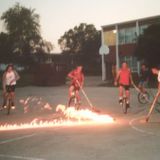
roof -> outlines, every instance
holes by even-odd
[[[117,25],[125,25],[129,24],[134,23],[137,21],[141,22],[146,21],[155,20],[159,19],[160,21],[160,15],[156,15],[156,16],[147,17],[133,20],[121,22],[111,24],[102,26],[100,27],[105,28],[115,27]]]

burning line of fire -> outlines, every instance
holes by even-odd
[[[109,124],[114,123],[114,119],[111,116],[107,115],[100,115],[87,109],[76,110],[74,107],[71,107],[67,108],[63,105],[58,105],[56,109],[57,112],[61,112],[60,117],[56,119],[49,120],[42,121],[44,120],[35,119],[31,122],[30,123],[14,124],[9,124],[1,125],[0,127],[0,131],[7,130],[12,130],[37,128],[44,128],[53,127],[68,126],[87,125],[92,125]]]
[[[25,99],[20,99],[19,101],[22,106],[23,106],[24,112],[25,113],[27,113],[35,108],[37,109],[35,110],[42,111],[47,110],[51,111],[52,109],[52,108],[49,103],[42,99],[41,97],[30,96]]]

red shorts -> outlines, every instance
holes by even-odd
[[[74,90],[78,90],[79,92],[80,88],[80,87],[77,83],[73,83],[70,85],[74,87]]]

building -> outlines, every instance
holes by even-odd
[[[117,69],[119,68],[122,61],[126,61],[129,65],[131,68],[132,72],[137,73],[139,73],[140,69],[140,63],[133,55],[135,50],[137,39],[138,36],[142,34],[147,27],[153,24],[160,22],[160,15],[157,16],[149,17],[135,20],[118,23],[102,26],[102,45],[104,45],[104,44],[108,46],[110,50],[109,54],[105,56],[106,69],[107,75],[107,79],[111,77],[112,73],[111,74],[112,66],[112,65],[116,64]]]

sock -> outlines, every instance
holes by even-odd
[[[119,96],[119,100],[122,100],[124,98],[120,97]]]

